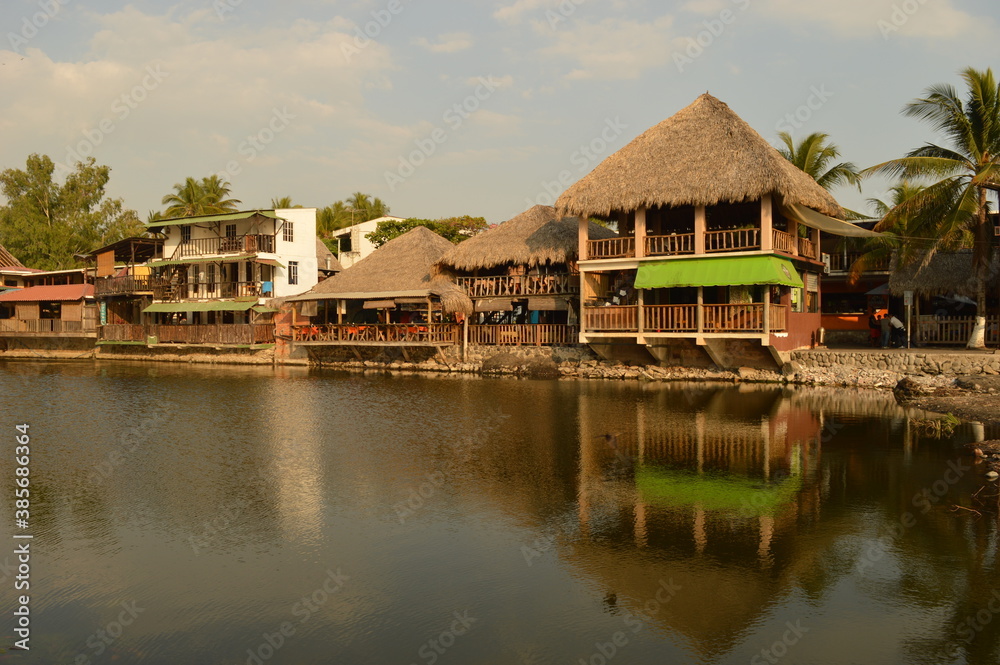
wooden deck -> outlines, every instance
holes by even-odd
[[[144,325],[110,324],[99,327],[98,341],[108,343],[145,343],[150,345],[159,344],[242,346],[270,344],[275,342],[273,324],[165,325]]]
[[[764,331],[764,304],[760,303],[741,304],[703,305],[699,314],[699,305],[647,305],[642,308],[642,329],[644,333],[739,333]],[[583,307],[584,332],[619,332],[638,333],[640,328],[639,306],[587,306]],[[769,332],[781,332],[787,330],[787,307],[770,304],[768,328]]]
[[[460,344],[462,337],[461,326],[457,324],[424,324],[420,325],[402,324],[317,324],[292,327],[292,341],[298,344],[318,346],[322,345],[339,346],[419,346],[438,347]]]
[[[469,343],[473,345],[496,346],[561,346],[578,345],[579,327],[560,324],[500,324],[498,325],[469,325]]]

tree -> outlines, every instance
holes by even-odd
[[[781,131],[779,136],[784,146],[777,149],[790,162],[813,178],[822,187],[828,191],[837,186],[847,184],[860,187],[860,178],[858,168],[851,162],[836,162],[840,155],[839,147],[829,141],[829,135],[817,132],[809,135],[796,145],[788,132]]]
[[[353,211],[354,215],[352,223],[359,223],[386,216],[389,214],[389,206],[380,199],[361,192],[356,192],[344,201],[349,211]]]
[[[364,236],[377,247],[419,226],[424,226],[453,243],[458,243],[473,236],[487,228],[486,220],[481,217],[473,217],[467,216],[431,220],[412,218],[400,221],[396,220],[389,220],[377,223],[375,231]]]
[[[906,244],[913,238],[910,219],[900,217],[891,225],[881,229],[881,235],[864,241],[862,253],[850,267],[848,281],[852,284],[856,283],[866,271],[887,265],[894,253],[905,251],[912,243]],[[867,200],[875,217],[881,221],[893,209],[920,192],[924,187],[903,181],[890,189],[890,202],[872,198]]]
[[[900,257],[903,262],[918,260],[929,261],[935,252],[964,246],[973,248],[973,269],[977,287],[977,316],[968,344],[969,348],[985,348],[986,281],[992,254],[992,226],[988,218],[989,192],[1000,192],[1000,89],[991,69],[979,71],[969,67],[960,74],[966,85],[964,102],[953,86],[946,84],[933,85],[926,90],[923,96],[908,103],[903,110],[904,115],[929,122],[934,129],[944,134],[950,148],[928,143],[899,158],[868,168],[864,173],[884,174],[909,179],[933,181],[927,187],[890,209],[875,230],[891,228],[905,218],[911,234],[920,238],[922,243],[909,242]]]
[[[280,198],[271,198],[271,209],[284,209],[301,208],[304,206],[293,204],[292,198],[288,196],[285,196]]]
[[[232,184],[214,174],[199,181],[194,178],[189,177],[182,183],[174,184],[175,193],[164,196],[161,203],[167,207],[163,214],[165,218],[185,217],[209,214],[216,214],[236,211],[240,200],[229,198]]]
[[[7,199],[7,204],[0,208],[0,244],[4,245],[27,266],[50,270],[76,267],[75,254],[89,252],[95,248],[126,237],[143,234],[145,228],[135,212],[126,208],[122,199],[105,199],[105,189],[110,177],[110,167],[97,165],[92,157],[83,162],[79,162],[61,185],[53,179],[55,165],[47,155],[32,154],[27,158],[25,170],[7,169],[0,173],[0,190]]]

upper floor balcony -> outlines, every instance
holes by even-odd
[[[576,294],[580,291],[578,275],[566,273],[555,274],[521,275],[470,277],[457,277],[457,283],[472,298],[503,296],[513,297],[526,296]]]
[[[113,277],[97,277],[94,282],[95,296],[100,297],[104,296],[127,295],[149,293],[153,291],[152,283],[153,279],[150,275],[126,275]]]
[[[157,278],[152,281],[152,293],[155,300],[166,302],[178,302],[186,300],[204,300],[227,299],[246,297],[266,297],[271,295],[273,291],[273,283],[269,281],[211,282],[177,282],[168,278]]]
[[[702,234],[703,245],[694,233],[678,233],[644,236],[639,244],[644,250],[641,255],[636,252],[637,242],[634,236],[586,241],[586,256],[587,260],[625,258],[662,257],[732,252],[769,251],[819,261],[820,255],[816,239],[797,237],[789,232],[771,228],[769,247],[762,243],[762,230],[758,228],[742,228],[738,229],[709,230]]]
[[[240,236],[230,236],[203,238],[195,238],[182,241],[176,248],[170,260],[205,256],[217,256],[231,254],[238,255],[242,254],[271,253],[275,251],[275,235],[249,234]]]
[[[850,271],[851,266],[864,254],[860,252],[832,252],[829,254],[830,264],[830,274],[844,275]],[[890,270],[890,262],[887,256],[886,258],[874,261],[866,267],[866,272],[887,274]]]

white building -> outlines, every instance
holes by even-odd
[[[374,252],[376,248],[374,244],[364,236],[375,231],[378,223],[386,221],[403,221],[404,218],[392,216],[385,216],[334,231],[332,236],[338,240],[339,251],[338,258],[342,267],[346,269]]]

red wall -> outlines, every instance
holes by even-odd
[[[822,325],[822,315],[818,313],[802,313],[788,312],[788,335],[781,338],[771,333],[771,345],[779,351],[789,351],[804,348],[814,348],[819,342],[819,330]]]

